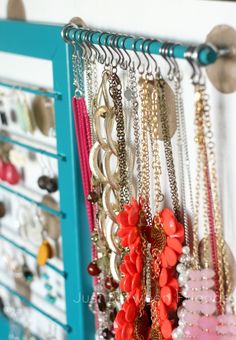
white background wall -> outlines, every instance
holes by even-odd
[[[135,0],[98,0],[25,0],[27,20],[60,23],[67,23],[73,16],[80,16],[91,27],[163,38],[193,43],[202,43],[210,30],[217,24],[227,24],[236,27],[236,2],[219,1],[163,0],[151,0],[147,1]],[[224,222],[227,239],[236,256],[236,250],[235,246],[236,238],[235,224],[236,218],[236,180],[235,175],[236,163],[235,138],[236,116],[236,95],[223,95],[219,93],[210,86],[215,132],[222,203],[224,216]],[[21,67],[7,56],[0,56],[0,77],[4,76],[41,85],[52,86],[52,78],[50,72],[50,65],[46,63],[35,67],[24,61]],[[188,82],[185,94],[185,109],[188,122],[191,153],[194,154],[193,131],[193,101],[192,90]],[[5,17],[7,0],[2,0],[0,6],[0,17]],[[185,62],[181,63],[183,70],[190,72]]]

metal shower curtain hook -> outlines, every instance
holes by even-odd
[[[185,53],[185,57],[192,69],[192,73],[191,77],[190,77],[193,84],[195,85],[199,83],[200,77],[199,78],[197,74],[199,70],[200,71],[199,63],[197,61],[198,55],[198,51],[196,51],[196,47],[194,46],[190,46]]]
[[[84,42],[81,36],[83,32],[84,34],[85,30],[79,30],[78,35],[78,46],[81,48],[82,52],[82,59],[85,59],[86,53],[85,47],[84,46]]]
[[[132,60],[130,55],[127,51],[127,50],[124,45],[125,45],[125,41],[131,37],[125,36],[122,37],[123,39],[121,43],[121,48],[123,52],[127,55],[128,59],[128,61],[125,61],[124,53],[123,55],[123,59],[124,57],[123,61],[125,65],[126,69],[130,68],[130,67]]]
[[[118,58],[117,61],[114,57],[114,61],[116,61],[116,65],[114,66],[121,65],[122,55],[120,51],[119,52],[118,42],[119,36],[115,34],[114,34],[111,39],[110,43],[111,47],[112,50],[117,54]]]
[[[88,38],[90,34],[90,31],[86,31],[84,41],[85,48],[86,52],[85,59],[93,61],[92,60],[93,52]],[[89,51],[89,56],[87,51],[87,50]]]
[[[175,47],[179,45],[180,44],[171,44],[173,45],[169,47],[169,59],[173,66],[173,76],[175,80],[180,81],[181,79],[181,77],[179,65],[175,57],[174,56],[174,51]]]
[[[106,50],[102,45],[101,40],[102,36],[105,35],[109,34],[110,33],[102,32],[101,33],[99,36],[98,41],[98,46],[100,47],[104,54],[104,55],[103,57],[100,53],[100,62],[101,64],[105,64],[105,65],[107,64],[108,56]],[[106,37],[105,40],[106,42]],[[108,63],[109,65],[109,62]]]
[[[152,59],[154,63],[155,68],[154,66],[154,71],[156,75],[158,72],[159,67],[158,66],[157,61],[150,52],[150,47],[152,43],[157,42],[161,42],[157,40],[151,40],[148,44],[147,48],[147,52],[151,60]]]
[[[68,32],[69,34],[70,29],[74,27],[72,24],[72,23],[69,22],[69,23],[64,26],[61,32],[61,36],[64,41],[68,44],[72,42],[71,41],[68,37]]]
[[[88,40],[90,44],[91,49],[95,52],[94,59],[92,62],[94,63],[96,59],[99,63],[100,53],[100,52],[97,47],[93,44],[92,45],[92,40],[93,32],[90,31],[89,33]]]
[[[169,48],[171,44],[172,46],[172,43],[168,42],[164,42],[161,47],[160,50],[160,54],[167,63],[169,68],[167,74],[168,79],[171,80],[173,79],[171,79],[172,69],[172,64],[169,59],[168,55],[169,53]]]
[[[140,75],[143,75],[145,70],[144,71],[144,67],[142,64],[142,62],[139,55],[138,54],[137,48],[136,46],[138,42],[139,41],[143,39],[141,38],[137,38],[134,42],[132,47],[136,56],[138,60],[138,64],[137,69]],[[142,70],[141,68],[143,66],[143,68]]]
[[[153,58],[151,56],[149,50],[150,52],[150,44],[152,43],[152,39],[147,39],[144,41],[144,45],[146,45],[146,47],[144,46],[143,45],[144,55],[147,61],[147,65],[146,72],[148,76],[149,74],[149,76],[153,75],[152,66],[150,62],[151,58],[153,61]],[[155,64],[155,68],[156,70],[156,66]],[[147,56],[146,54],[147,52]]]
[[[107,37],[105,39],[105,46],[109,53],[110,53],[111,58],[109,61],[109,56],[107,57],[107,61],[105,63],[106,67],[107,66],[113,65],[114,57],[114,56],[109,46],[109,44],[108,40],[112,38],[110,37],[113,37],[113,34],[111,33],[107,33]]]

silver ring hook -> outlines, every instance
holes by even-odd
[[[106,53],[106,57],[107,57],[105,61],[105,66],[107,66],[107,67],[113,64],[114,56],[108,44],[108,37],[109,39],[111,35],[112,37],[112,33],[104,33],[108,35],[105,38],[105,48],[109,53],[111,57],[110,61],[109,58],[109,57]]]
[[[94,58],[94,60],[92,61],[94,64],[95,60],[99,61],[100,52],[96,46],[94,46],[96,45],[92,43],[93,32],[90,32],[88,37],[88,41],[89,41],[91,47],[95,53]],[[100,33],[99,31],[98,33]]]
[[[86,30],[80,30],[78,33],[78,44],[79,46],[82,50],[82,59],[84,60],[86,57],[86,49],[84,45],[84,42],[81,36],[84,33],[88,31]]]
[[[91,60],[93,58],[91,58],[93,54],[93,52],[91,48],[91,46],[89,42],[88,38],[90,34],[90,31],[87,31],[85,34],[84,38],[84,42],[86,53],[85,59]],[[89,56],[87,51],[87,50],[89,51]]]
[[[151,62],[150,64],[150,59],[149,46],[152,41],[152,39],[146,39],[144,42],[143,48],[142,49],[145,57],[147,61],[147,65],[146,70],[147,75],[150,76],[153,74],[152,69]],[[147,44],[147,45],[145,48],[144,45]],[[147,56],[146,54],[147,52]]]
[[[70,42],[71,44],[71,39],[68,38],[69,29],[74,28],[78,28],[78,26],[77,26],[73,23],[70,22],[66,24],[63,28],[61,32],[61,36],[65,42],[69,44]]]
[[[150,47],[152,43],[159,42],[160,44],[160,41],[158,40],[151,40],[149,44],[148,45],[147,52],[149,56],[153,61],[155,66],[154,70],[155,74],[157,74],[159,69],[157,62],[157,61],[151,53],[150,51]]]
[[[128,58],[128,60],[125,60],[124,54],[122,54],[123,56],[123,62],[125,66],[126,71],[129,67],[130,69],[130,67],[132,60],[130,55],[127,51],[127,49],[123,46],[125,45],[125,41],[131,37],[125,36],[123,36],[123,40],[121,42],[121,48],[124,52]]]
[[[101,32],[101,33],[98,40],[98,44],[100,48],[103,52],[104,56],[103,57],[100,53],[100,61],[98,61],[102,64],[106,64],[108,58],[106,50],[102,45],[101,43],[101,39],[104,34],[109,34],[107,33]]]
[[[170,80],[170,76],[172,72],[172,65],[169,59],[168,60],[168,55],[169,47],[170,43],[168,42],[164,42],[161,47],[160,50],[160,54],[167,63],[169,67],[167,74],[167,76]]]
[[[119,36],[114,34],[111,38],[110,42],[110,46],[113,51],[117,54],[118,58],[117,61],[114,56],[114,60],[116,64],[115,65],[116,68],[119,63],[120,66],[120,62],[122,58],[122,55],[119,50],[118,44]]]
[[[192,74],[190,78],[191,78],[192,84],[196,85],[199,82],[196,79],[197,73],[196,64],[194,60],[194,56],[195,46],[190,46],[185,53],[185,57],[192,69]]]
[[[116,40],[116,45],[117,47],[121,58],[120,59],[120,68],[124,70],[127,70],[127,60],[126,62],[125,58],[124,51],[125,53],[124,44],[123,42],[126,37],[124,36],[119,36]],[[120,41],[121,38],[121,43]],[[120,43],[120,48],[119,46]]]
[[[175,57],[174,56],[174,51],[175,47],[176,47],[180,44],[172,44],[174,45],[170,46],[169,51],[169,60],[172,62],[173,66],[173,70],[174,74],[173,75],[175,80],[179,81],[180,83],[181,79],[181,75],[179,65]]]

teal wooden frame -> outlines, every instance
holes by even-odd
[[[61,220],[61,226],[63,242],[63,252],[65,279],[65,287],[68,340],[92,340],[95,336],[94,318],[88,307],[88,299],[91,295],[92,291],[92,281],[86,270],[87,265],[91,257],[89,231],[80,172],[74,128],[71,102],[72,92],[72,84],[71,53],[70,48],[61,38],[61,34],[62,26],[4,20],[0,20],[0,51],[15,54],[37,58],[51,60],[53,72],[53,93],[60,94],[54,97],[55,101],[57,145],[57,154],[66,156],[58,158],[59,183],[60,197],[60,209],[63,213]],[[0,338],[5,340],[5,334],[1,334],[1,330],[5,329],[5,318],[0,318]],[[22,88],[22,90],[32,92],[30,89]],[[22,147],[27,148],[27,144]],[[48,94],[52,97],[52,93]],[[15,199],[19,199],[17,195]]]

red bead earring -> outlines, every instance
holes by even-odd
[[[18,171],[15,166],[11,163],[10,162],[6,164],[5,171],[4,170],[5,175],[5,179],[9,184],[13,185],[17,184],[20,180],[20,175]]]

